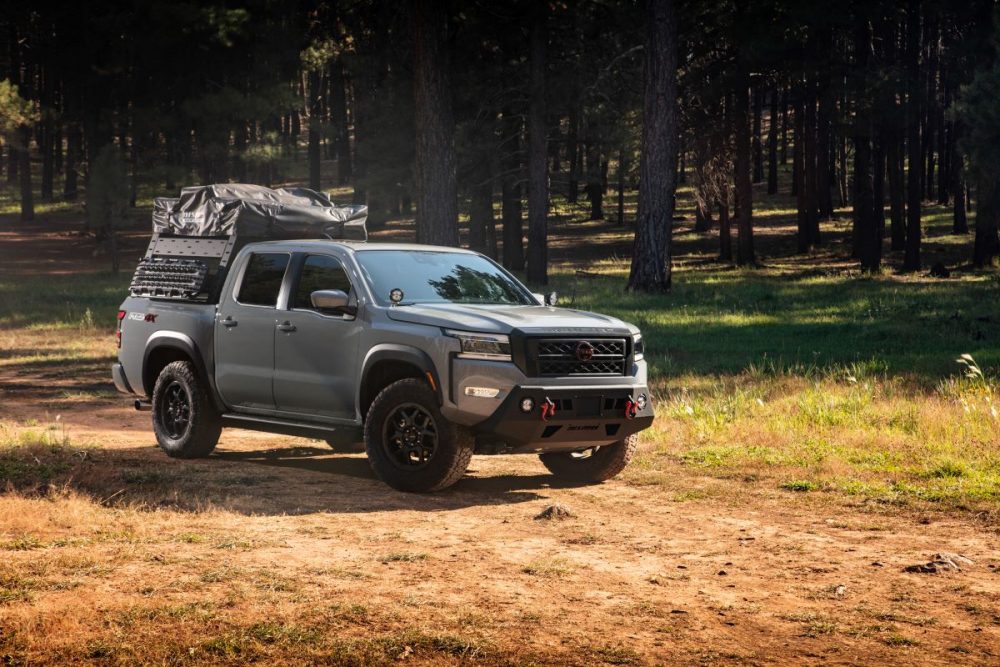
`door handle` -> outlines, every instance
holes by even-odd
[[[287,321],[277,325],[278,330],[284,332],[292,332],[296,331],[296,326]]]
[[[221,324],[226,327],[232,327],[237,326],[238,322],[231,317],[228,316],[222,320],[221,319]]]

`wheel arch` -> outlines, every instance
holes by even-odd
[[[194,341],[188,335],[173,331],[157,331],[148,340],[143,354],[142,375],[142,384],[145,394],[151,397],[158,376],[167,365],[175,361],[188,361],[193,365],[198,378],[205,386],[214,404],[221,409],[214,384],[206,369],[203,357]]]
[[[357,403],[360,417],[363,421],[374,398],[380,391],[393,382],[407,378],[416,378],[429,382],[440,406],[443,400],[440,377],[429,355],[422,350],[411,346],[398,344],[382,344],[371,349],[365,359],[360,377]]]

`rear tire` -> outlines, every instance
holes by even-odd
[[[378,478],[397,490],[411,492],[429,492],[441,490],[456,483],[465,473],[474,449],[473,437],[469,431],[450,422],[441,414],[436,395],[427,383],[420,379],[408,378],[391,383],[379,393],[370,406],[365,425],[365,439],[367,455],[371,466]]]
[[[584,452],[553,452],[540,454],[541,462],[551,473],[566,482],[580,484],[599,483],[617,476],[628,464],[634,455],[638,445],[638,436],[634,434],[625,439],[611,444],[593,448]]]
[[[154,433],[160,447],[169,457],[189,459],[208,456],[214,449],[221,435],[221,420],[193,365],[186,361],[176,361],[167,365],[160,373],[155,383],[152,400],[152,421]]]

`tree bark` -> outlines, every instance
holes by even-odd
[[[998,235],[998,218],[1000,218],[1000,188],[992,178],[980,178],[977,184],[976,193],[977,207],[975,240],[973,258],[974,267],[980,268],[990,265],[1000,253],[1000,235]]]
[[[854,39],[856,90],[857,104],[853,128],[855,193],[854,202],[854,216],[857,228],[855,253],[860,259],[862,271],[873,273],[879,271],[881,263],[881,236],[876,217],[874,187],[872,169],[872,148],[871,144],[872,126],[870,103],[865,101],[869,99],[867,72],[871,58],[872,38],[869,23],[865,16],[861,15],[855,17]]]
[[[65,172],[64,181],[63,195],[66,200],[75,200],[78,194],[78,179],[77,162],[79,158],[81,150],[81,131],[78,123],[72,121],[67,127],[67,146],[64,163]]]
[[[579,111],[575,102],[571,104],[569,115],[569,123],[567,141],[568,180],[567,199],[568,203],[576,203],[578,198],[578,180],[580,156],[579,143]]]
[[[590,220],[604,220],[603,205],[603,197],[604,191],[601,174],[600,148],[594,138],[595,130],[591,125],[588,129],[588,135],[586,147],[587,167],[587,178],[586,191],[590,207]]]
[[[953,234],[967,234],[969,230],[967,218],[965,194],[966,186],[965,178],[964,159],[963,155],[956,149],[953,155],[951,164],[953,173],[952,178],[952,186],[954,190],[953,207]],[[953,126],[958,129],[958,123]]]
[[[805,143],[804,135],[805,131],[804,94],[801,84],[797,84],[796,98],[793,104],[795,117],[794,124],[794,143],[792,151],[793,167],[793,193],[796,201],[797,243],[797,251],[801,254],[807,253],[810,248],[810,227],[805,182],[805,153],[804,149]]]
[[[767,193],[770,195],[776,194],[778,189],[778,166],[777,162],[778,144],[778,91],[775,87],[771,92],[769,116],[768,145],[768,162]]]
[[[620,226],[624,226],[625,222],[624,204],[625,200],[626,175],[628,167],[627,152],[625,147],[621,146],[619,150],[617,174],[617,221]]]
[[[548,33],[544,5],[535,14],[529,33],[530,91],[528,126],[528,236],[527,281],[537,285],[544,285],[548,283],[547,270],[548,266],[547,245],[548,184],[547,135],[545,92],[545,74]]]
[[[907,224],[903,267],[903,271],[915,271],[921,269],[921,227],[922,169],[920,133],[920,81],[919,77],[920,33],[920,0],[907,0],[907,37],[906,68],[908,88],[907,130],[908,134],[907,213]]]
[[[320,126],[322,119],[322,89],[323,79],[322,72],[316,68],[308,72],[308,93],[309,111],[308,146],[309,188],[317,191],[321,190],[321,135]]]
[[[821,158],[817,154],[817,136],[816,89],[814,81],[808,81],[805,88],[804,141],[804,159],[803,179],[805,190],[807,241],[809,249],[821,244],[818,210],[818,163]]]
[[[519,271],[524,268],[524,261],[520,151],[521,119],[509,109],[503,109],[501,128],[502,133],[501,166],[503,174],[501,184],[503,235],[503,262],[506,269]]]
[[[787,164],[788,132],[788,89],[787,87],[782,90],[780,104],[781,126],[780,162],[783,166]]]
[[[746,64],[742,64],[740,77],[735,90],[735,139],[736,147],[734,180],[736,193],[737,223],[737,264],[741,266],[756,266],[753,232],[752,209],[751,155],[750,118],[750,89],[749,74]]]
[[[671,244],[674,191],[676,187],[676,155],[678,147],[677,71],[677,19],[674,0],[647,0],[645,8],[646,28],[644,86],[643,131],[638,207],[632,261],[627,289],[648,292],[665,292],[671,289]]]
[[[823,71],[819,73],[818,84],[818,90],[816,130],[816,153],[817,213],[818,219],[829,220],[833,218],[834,212],[832,191],[833,183],[831,164],[831,147],[830,143],[832,120],[832,113],[831,86],[829,72]],[[831,41],[828,36],[824,36],[825,41],[821,43],[821,48],[826,48]]]
[[[31,127],[23,124],[19,129],[19,145],[17,149],[18,157],[18,174],[20,186],[20,220],[25,221],[30,221],[34,219],[34,205],[31,172],[30,157]]]
[[[444,3],[433,0],[413,0],[412,13],[414,52],[414,93],[416,138],[415,142],[416,232],[417,242],[436,245],[459,246],[454,140],[455,127],[452,109],[449,63],[446,40],[447,20]]]
[[[762,120],[763,92],[760,86],[754,86],[752,93],[753,105],[752,148],[753,162],[753,183],[760,183],[764,181],[763,158],[763,154],[761,138],[762,128]]]
[[[352,169],[353,165],[351,151],[347,104],[347,83],[344,73],[344,67],[339,57],[330,62],[329,72],[330,84],[330,106],[331,122],[334,126],[335,138],[334,145],[336,150],[338,183],[342,185],[349,183],[352,177]]]

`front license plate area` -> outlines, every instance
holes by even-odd
[[[600,417],[602,397],[583,397],[574,399],[574,404],[576,408],[576,416],[585,418],[592,417]]]

